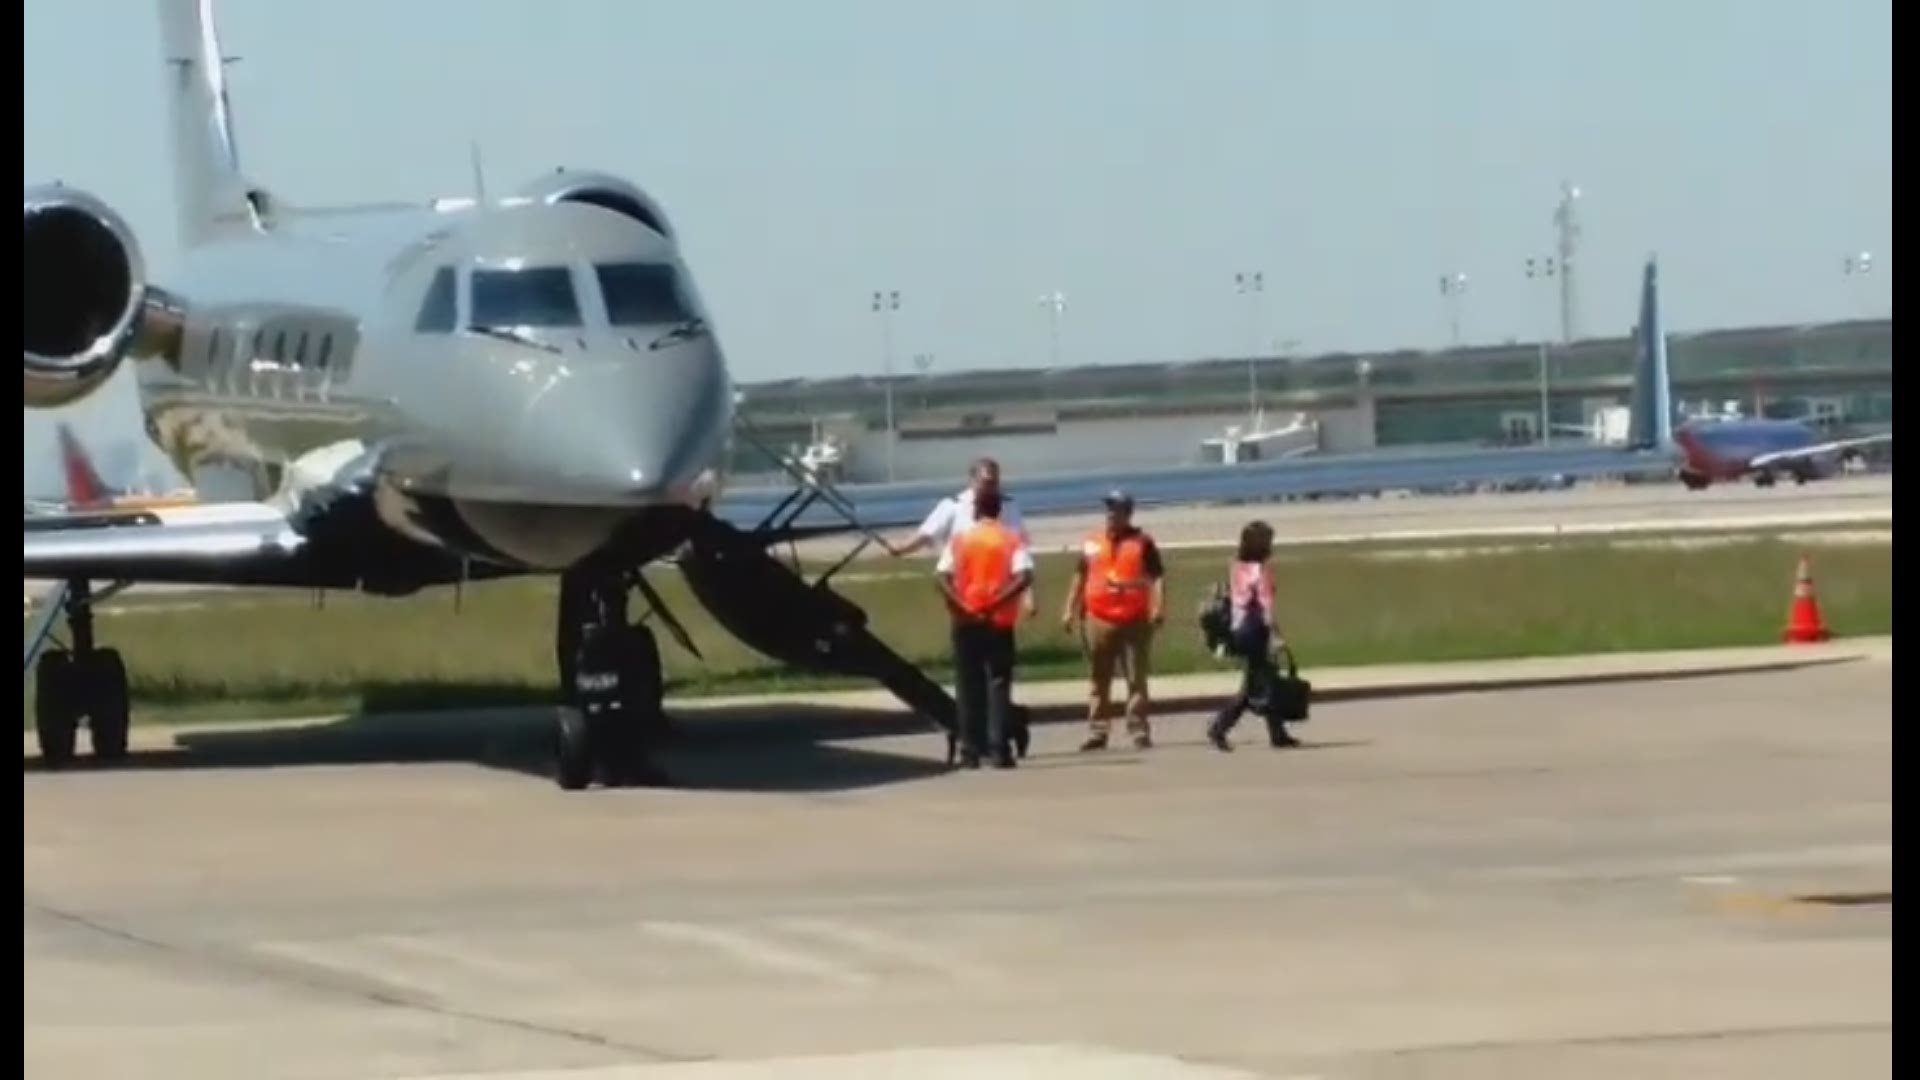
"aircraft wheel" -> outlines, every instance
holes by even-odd
[[[596,738],[601,783],[610,788],[617,788],[643,785],[649,777],[645,735],[640,726],[640,718],[623,710],[601,714],[595,718],[598,722]]]
[[[48,650],[41,655],[36,664],[36,687],[35,712],[36,732],[43,761],[48,768],[57,768],[70,763],[74,756],[79,716],[76,670],[72,654],[63,650]]]
[[[637,728],[647,742],[655,741],[665,735],[664,696],[664,675],[661,655],[655,635],[643,628],[630,628],[623,636],[622,689],[626,698],[624,705],[627,726]]]
[[[574,791],[585,789],[593,780],[595,762],[593,728],[590,717],[581,710],[570,706],[562,706],[559,711],[556,729],[556,781],[563,790]]]
[[[595,715],[595,740],[603,783],[610,787],[644,786],[664,782],[651,763],[654,749],[666,738],[666,722],[663,707],[663,669],[656,637],[644,627],[629,627],[618,631],[619,705]]]
[[[120,760],[126,756],[129,742],[130,710],[127,674],[121,655],[115,649],[98,649],[89,656],[85,665],[88,676],[87,694],[89,698],[88,726],[94,757],[104,761]]]

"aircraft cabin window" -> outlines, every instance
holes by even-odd
[[[476,269],[471,272],[471,311],[468,325],[477,328],[550,327],[580,327],[581,316],[569,269],[564,266],[519,270],[498,270]]]
[[[595,269],[606,302],[609,324],[616,326],[652,325],[685,323],[697,317],[683,289],[678,270],[670,264],[636,263],[598,264]]]
[[[443,267],[436,274],[426,294],[416,320],[415,331],[419,333],[450,333],[454,330],[456,319],[456,287],[454,271],[451,267]]]

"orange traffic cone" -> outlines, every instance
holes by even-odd
[[[1831,635],[1823,620],[1815,594],[1808,557],[1803,554],[1799,561],[1788,621],[1782,639],[1788,643],[1810,643],[1828,640]]]

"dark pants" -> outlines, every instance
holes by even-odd
[[[958,710],[959,742],[963,755],[976,756],[989,752],[995,755],[1009,755],[1009,728],[1015,645],[1014,631],[982,623],[962,623],[954,625],[952,638],[956,667],[956,698]]]
[[[1268,626],[1250,619],[1233,633],[1233,650],[1243,658],[1244,666],[1242,683],[1238,693],[1217,715],[1213,727],[1223,733],[1230,731],[1249,708],[1265,717],[1267,711],[1276,670],[1270,654],[1271,639]]]

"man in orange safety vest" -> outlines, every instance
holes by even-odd
[[[1144,750],[1152,746],[1148,709],[1148,668],[1153,633],[1164,619],[1164,565],[1153,538],[1132,524],[1133,499],[1124,492],[1114,491],[1105,498],[1107,517],[1105,529],[1084,541],[1072,585],[1068,591],[1062,626],[1071,634],[1081,624],[1091,670],[1089,718],[1090,732],[1082,751],[1104,750],[1108,743],[1111,682],[1116,665],[1124,671],[1128,688],[1128,727],[1136,747]]]
[[[973,503],[975,524],[951,537],[936,567],[937,580],[953,620],[952,639],[955,656],[960,762],[967,769],[980,767],[983,749],[991,753],[995,768],[1014,767],[1009,728],[1016,627],[1021,615],[1021,597],[1032,585],[1034,565],[1024,536],[1000,521],[1001,498],[996,490],[976,493]]]

